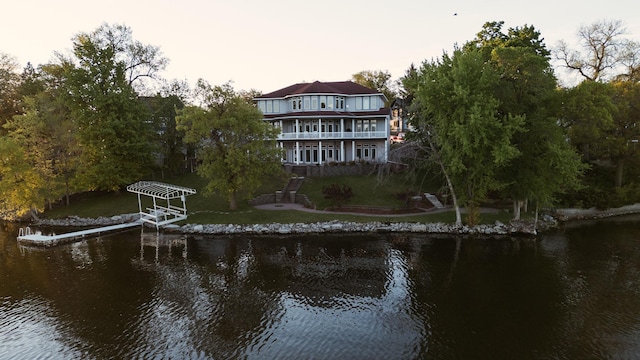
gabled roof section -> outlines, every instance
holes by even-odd
[[[258,97],[255,99],[284,98],[291,96],[305,94],[327,94],[350,95],[366,95],[381,94],[375,90],[366,87],[351,81],[333,82],[322,82],[316,81],[312,83],[300,83],[292,85]]]

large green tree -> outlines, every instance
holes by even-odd
[[[230,210],[238,209],[238,196],[242,194],[249,196],[260,186],[265,178],[281,171],[281,152],[276,143],[276,138],[280,130],[263,121],[263,116],[260,110],[237,93],[229,83],[219,86],[212,86],[200,79],[195,87],[203,106],[188,106],[181,110],[177,118],[178,129],[185,132],[185,141],[197,146],[197,153],[200,163],[197,173],[209,181],[205,189],[208,194],[219,193],[228,198]]]
[[[559,96],[557,84],[550,61],[550,52],[546,48],[539,32],[532,26],[511,28],[505,34],[502,30],[503,22],[490,22],[485,24],[476,39],[466,44],[466,49],[479,49],[487,62],[493,65],[500,77],[493,93],[499,102],[498,113],[503,115],[520,116],[523,120],[523,131],[515,133],[512,140],[519,152],[518,157],[512,161],[499,174],[503,183],[507,184],[501,192],[513,201],[514,209],[514,219],[519,219],[521,206],[528,200],[535,200],[538,204],[551,205],[556,194],[579,186],[578,177],[584,167],[576,153],[565,139],[565,132],[558,124]]]
[[[415,122],[424,121],[428,123],[424,125],[417,123],[415,125],[432,131],[431,136],[460,201],[467,205],[468,213],[468,223],[476,223],[479,204],[486,199],[490,191],[499,190],[505,186],[498,174],[513,159],[519,155],[519,151],[512,141],[514,134],[522,130],[523,117],[499,113],[499,103],[494,93],[499,80],[499,75],[491,63],[485,61],[481,51],[474,49],[465,50],[455,49],[451,57],[446,54],[438,61],[424,62],[420,70],[421,80],[415,97],[422,107],[423,116],[414,118]]]
[[[118,40],[127,38],[127,28],[104,26],[92,33],[82,33],[76,36],[73,42],[73,50],[74,58],[62,61],[66,74],[65,86],[67,91],[68,103],[77,126],[78,145],[82,148],[82,165],[77,175],[85,188],[92,189],[117,190],[122,186],[137,180],[149,172],[153,164],[153,149],[151,145],[152,128],[148,123],[148,113],[133,87],[133,83],[137,77],[129,60],[134,56],[127,53],[131,49]]]

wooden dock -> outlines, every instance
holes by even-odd
[[[134,222],[100,227],[67,233],[46,235],[39,232],[33,233],[31,232],[30,228],[21,228],[17,239],[20,244],[41,246],[48,247],[68,242],[74,241],[78,239],[83,239],[89,235],[98,234],[118,230],[125,229],[137,226],[141,226],[142,222],[139,220]]]

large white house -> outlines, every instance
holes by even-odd
[[[389,144],[390,109],[385,106],[386,97],[381,93],[350,81],[336,82],[316,82],[310,83],[299,83],[255,98],[257,105],[264,115],[264,119],[282,130],[278,138],[278,145],[284,149],[283,163],[302,165],[349,162],[386,162]]]

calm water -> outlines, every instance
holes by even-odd
[[[292,237],[156,237],[154,232],[137,230],[48,249],[18,247],[15,227],[0,229],[0,359],[104,359],[108,358],[235,359],[618,359],[640,358],[640,216],[579,224],[540,237],[537,241],[502,239],[462,239],[414,235]]]

